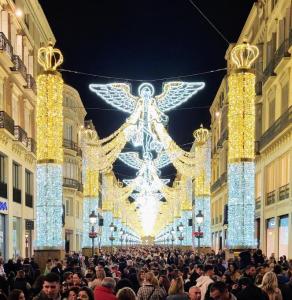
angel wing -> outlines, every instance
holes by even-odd
[[[127,165],[137,170],[141,169],[143,162],[144,161],[140,159],[137,152],[124,152],[119,154],[119,159],[125,163]]]
[[[131,94],[131,90],[130,85],[123,83],[112,83],[110,84],[90,84],[89,89],[94,92],[110,105],[118,109],[130,114],[134,112],[137,103],[138,97],[136,97]]]
[[[157,169],[160,169],[166,166],[171,163],[171,162],[168,156],[165,152],[163,152],[154,160],[154,164]]]
[[[172,82],[164,83],[163,89],[163,93],[155,97],[158,108],[163,112],[169,111],[185,102],[194,95],[200,90],[204,88],[205,84],[204,82],[183,82],[176,81]]]

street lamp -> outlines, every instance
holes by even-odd
[[[95,231],[94,225],[96,224],[97,220],[97,216],[94,211],[94,209],[89,216],[89,221],[92,226],[91,228],[91,232],[89,232],[89,236],[92,240],[92,258],[94,255],[94,239],[96,238],[97,234]]]
[[[123,235],[125,235],[126,249],[128,248],[128,236],[129,236],[127,232],[125,232],[125,234]]]
[[[174,248],[174,242],[175,238],[174,237],[175,231],[172,227],[171,232],[171,238],[172,244],[172,248]]]
[[[124,232],[122,228],[121,228],[119,232],[120,237],[121,247],[122,249],[123,236]]]
[[[180,241],[181,246],[182,246],[182,242],[184,238],[182,234],[182,233],[184,229],[184,225],[180,222],[180,223],[178,227],[180,234],[179,238],[178,238]]]
[[[198,213],[195,217],[196,218],[196,222],[198,225],[198,236],[197,234],[198,242],[198,253],[200,253],[200,239],[202,238],[201,229],[200,225],[203,223],[204,219],[204,215],[203,215],[201,210],[200,209]]]
[[[113,242],[115,239],[113,235],[113,233],[115,229],[115,224],[114,226],[113,221],[110,225],[110,227],[111,235],[109,239],[110,239],[111,243],[111,250],[113,250]]]

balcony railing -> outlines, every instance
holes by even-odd
[[[27,141],[27,146],[29,151],[35,154],[36,154],[36,141],[32,138],[28,138]]]
[[[12,59],[13,53],[13,48],[9,41],[3,32],[0,32],[0,50],[5,51],[10,58]]]
[[[282,59],[282,58],[286,57],[290,57],[291,56],[288,50],[289,48],[289,39],[287,39],[283,41],[283,42],[276,51],[274,55],[275,59],[275,67],[277,66]]]
[[[18,141],[22,143],[26,148],[27,146],[27,133],[19,126],[14,126],[14,134],[16,141]]]
[[[1,182],[0,180],[0,197],[8,199],[7,198],[7,184],[5,182]]]
[[[276,67],[275,60],[275,56],[273,56],[273,57],[270,61],[265,69],[264,68],[262,79],[262,83],[264,84],[270,76],[275,76],[276,74],[274,73],[275,65]]]
[[[216,190],[227,181],[227,172],[224,172],[215,182],[211,187],[211,192],[214,192]]]
[[[224,141],[228,139],[228,131],[226,128],[222,133],[220,138],[217,143],[217,149],[222,147],[224,142]]]
[[[288,199],[289,197],[289,184],[287,184],[285,185],[280,187],[279,190],[279,198],[280,202],[282,200]]]
[[[12,58],[13,64],[14,62],[14,67],[11,68],[12,71],[19,72],[22,76],[25,81],[27,80],[27,69],[20,57],[17,55],[13,55]]]
[[[64,176],[63,181],[63,186],[66,187],[77,189],[79,191],[83,192],[83,184],[81,183],[77,180],[70,178],[65,178]]]
[[[257,96],[261,96],[262,94],[262,84],[263,86],[262,81],[257,81],[255,85],[255,91]]]
[[[274,189],[274,191],[267,193],[266,198],[266,204],[267,206],[275,203],[276,201],[276,192]]]
[[[82,152],[80,147],[78,147],[77,143],[76,143],[71,140],[67,139],[63,139],[63,144],[64,148],[70,149],[74,151],[76,151],[78,156],[82,156]]]
[[[27,194],[26,192],[25,197],[25,205],[28,207],[33,208],[33,195]]]
[[[292,106],[290,106],[287,111],[282,114],[280,118],[278,118],[270,128],[264,133],[260,139],[260,149],[261,149],[265,146],[273,139],[277,136],[288,126],[292,123]]]
[[[20,203],[21,203],[21,190],[16,188],[13,188],[13,202]]]
[[[4,111],[0,111],[0,128],[4,128],[5,129],[13,135],[14,135],[14,120]]]
[[[31,74],[27,74],[26,78],[27,84],[26,88],[33,90],[33,91],[36,95],[37,91],[37,88],[35,80]]]
[[[261,197],[257,197],[259,198],[256,198],[255,205],[255,209],[257,210],[261,208]]]

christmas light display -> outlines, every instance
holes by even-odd
[[[38,61],[44,70],[42,74],[38,76],[37,81],[36,129],[37,135],[37,163],[36,188],[37,192],[36,207],[36,248],[41,249],[62,249],[64,246],[62,239],[62,214],[63,210],[62,199],[62,188],[63,136],[63,81],[61,75],[56,71],[58,66],[63,62],[63,57],[61,53],[58,49],[54,49],[50,43],[47,47],[43,47],[38,50]]]
[[[37,199],[36,206],[36,213],[37,237],[35,245],[37,249],[48,249],[53,248],[60,249],[64,246],[62,238],[62,216],[63,212],[62,199],[62,165],[58,164],[38,164],[36,170],[36,176],[37,188],[36,195]]]
[[[208,130],[201,125],[200,128],[194,131],[195,145],[194,151],[198,162],[196,166],[197,171],[197,175],[194,181],[194,187],[195,217],[201,211],[204,217],[203,221],[200,225],[200,229],[204,236],[200,240],[200,245],[204,247],[211,247],[211,225],[210,202],[210,191],[211,169],[211,143],[210,134]],[[198,232],[198,224],[194,223],[194,230]],[[198,243],[198,239],[194,239],[195,247]]]
[[[158,193],[160,189],[167,191],[164,186],[170,181],[166,179],[159,179],[160,169],[172,162],[185,173],[185,169],[190,174],[194,165],[194,158],[190,155],[178,147],[170,138],[164,129],[168,121],[168,117],[164,113],[182,104],[204,87],[204,83],[170,82],[164,85],[162,94],[158,96],[154,97],[155,90],[152,84],[146,83],[141,84],[138,89],[138,97],[131,94],[131,90],[129,85],[123,83],[103,84],[91,84],[89,88],[108,103],[118,109],[131,114],[130,118],[125,122],[129,125],[123,131],[125,139],[131,142],[135,147],[142,146],[142,159],[135,152],[119,153],[119,159],[134,169],[139,170],[137,174],[137,178],[132,180],[123,180],[127,184],[131,184],[137,193],[132,194],[132,198],[137,202],[136,208],[140,210],[139,215],[145,235],[151,235],[160,205],[160,202],[163,193]],[[111,140],[114,144],[118,135]],[[152,155],[157,152],[155,160]]]
[[[254,214],[255,210],[254,189],[255,172],[254,161],[255,125],[255,92],[254,88],[255,84],[255,76],[250,68],[258,55],[258,48],[245,42],[233,48],[231,54],[231,58],[235,68],[228,77],[229,92],[228,93],[229,104],[228,109],[228,130],[229,134],[228,143],[228,237],[228,246],[233,249],[252,248],[255,246],[254,230]]]
[[[96,156],[97,152],[97,148],[96,141],[98,141],[98,137],[95,131],[91,128],[82,128],[80,132],[80,142],[83,155],[82,162],[82,169],[84,188],[83,192],[84,196],[83,203],[83,227],[82,244],[82,248],[90,248],[92,244],[92,240],[89,236],[89,233],[92,229],[92,223],[90,225],[89,216],[93,210],[97,214],[98,210],[99,200],[99,168],[98,164],[99,160]]]

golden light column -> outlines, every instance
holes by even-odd
[[[254,147],[255,141],[255,75],[252,69],[252,65],[258,56],[259,52],[258,48],[244,41],[242,44],[235,46],[231,52],[231,60],[234,66],[228,77],[228,84],[229,88],[228,95],[228,100],[229,104],[228,109],[228,177],[228,247],[234,249],[251,248],[255,246],[254,231],[254,214],[255,208],[254,191],[255,169],[254,159],[255,157]]]
[[[211,156],[211,149],[210,134],[209,130],[205,128],[201,125],[199,129],[195,130],[193,134],[195,139],[195,155],[197,163],[197,168],[196,175],[194,182],[194,196],[195,194],[194,202],[195,208],[194,212],[194,216],[196,216],[200,210],[204,217],[204,222],[200,225],[203,236],[200,241],[200,245],[204,247],[211,247],[211,226],[210,203],[210,198]],[[198,226],[195,221],[196,218],[193,218],[194,221],[193,226],[196,232],[198,228]],[[195,245],[199,242],[195,238]]]
[[[64,245],[62,238],[62,213],[63,209],[62,202],[62,180],[63,144],[63,80],[61,74],[56,70],[63,63],[63,57],[59,49],[54,49],[52,43],[49,43],[47,47],[41,47],[38,52],[38,62],[44,69],[42,73],[37,79],[37,94],[36,117],[37,159],[36,182],[37,197],[36,202],[36,249],[42,250],[47,249],[62,249]]]

